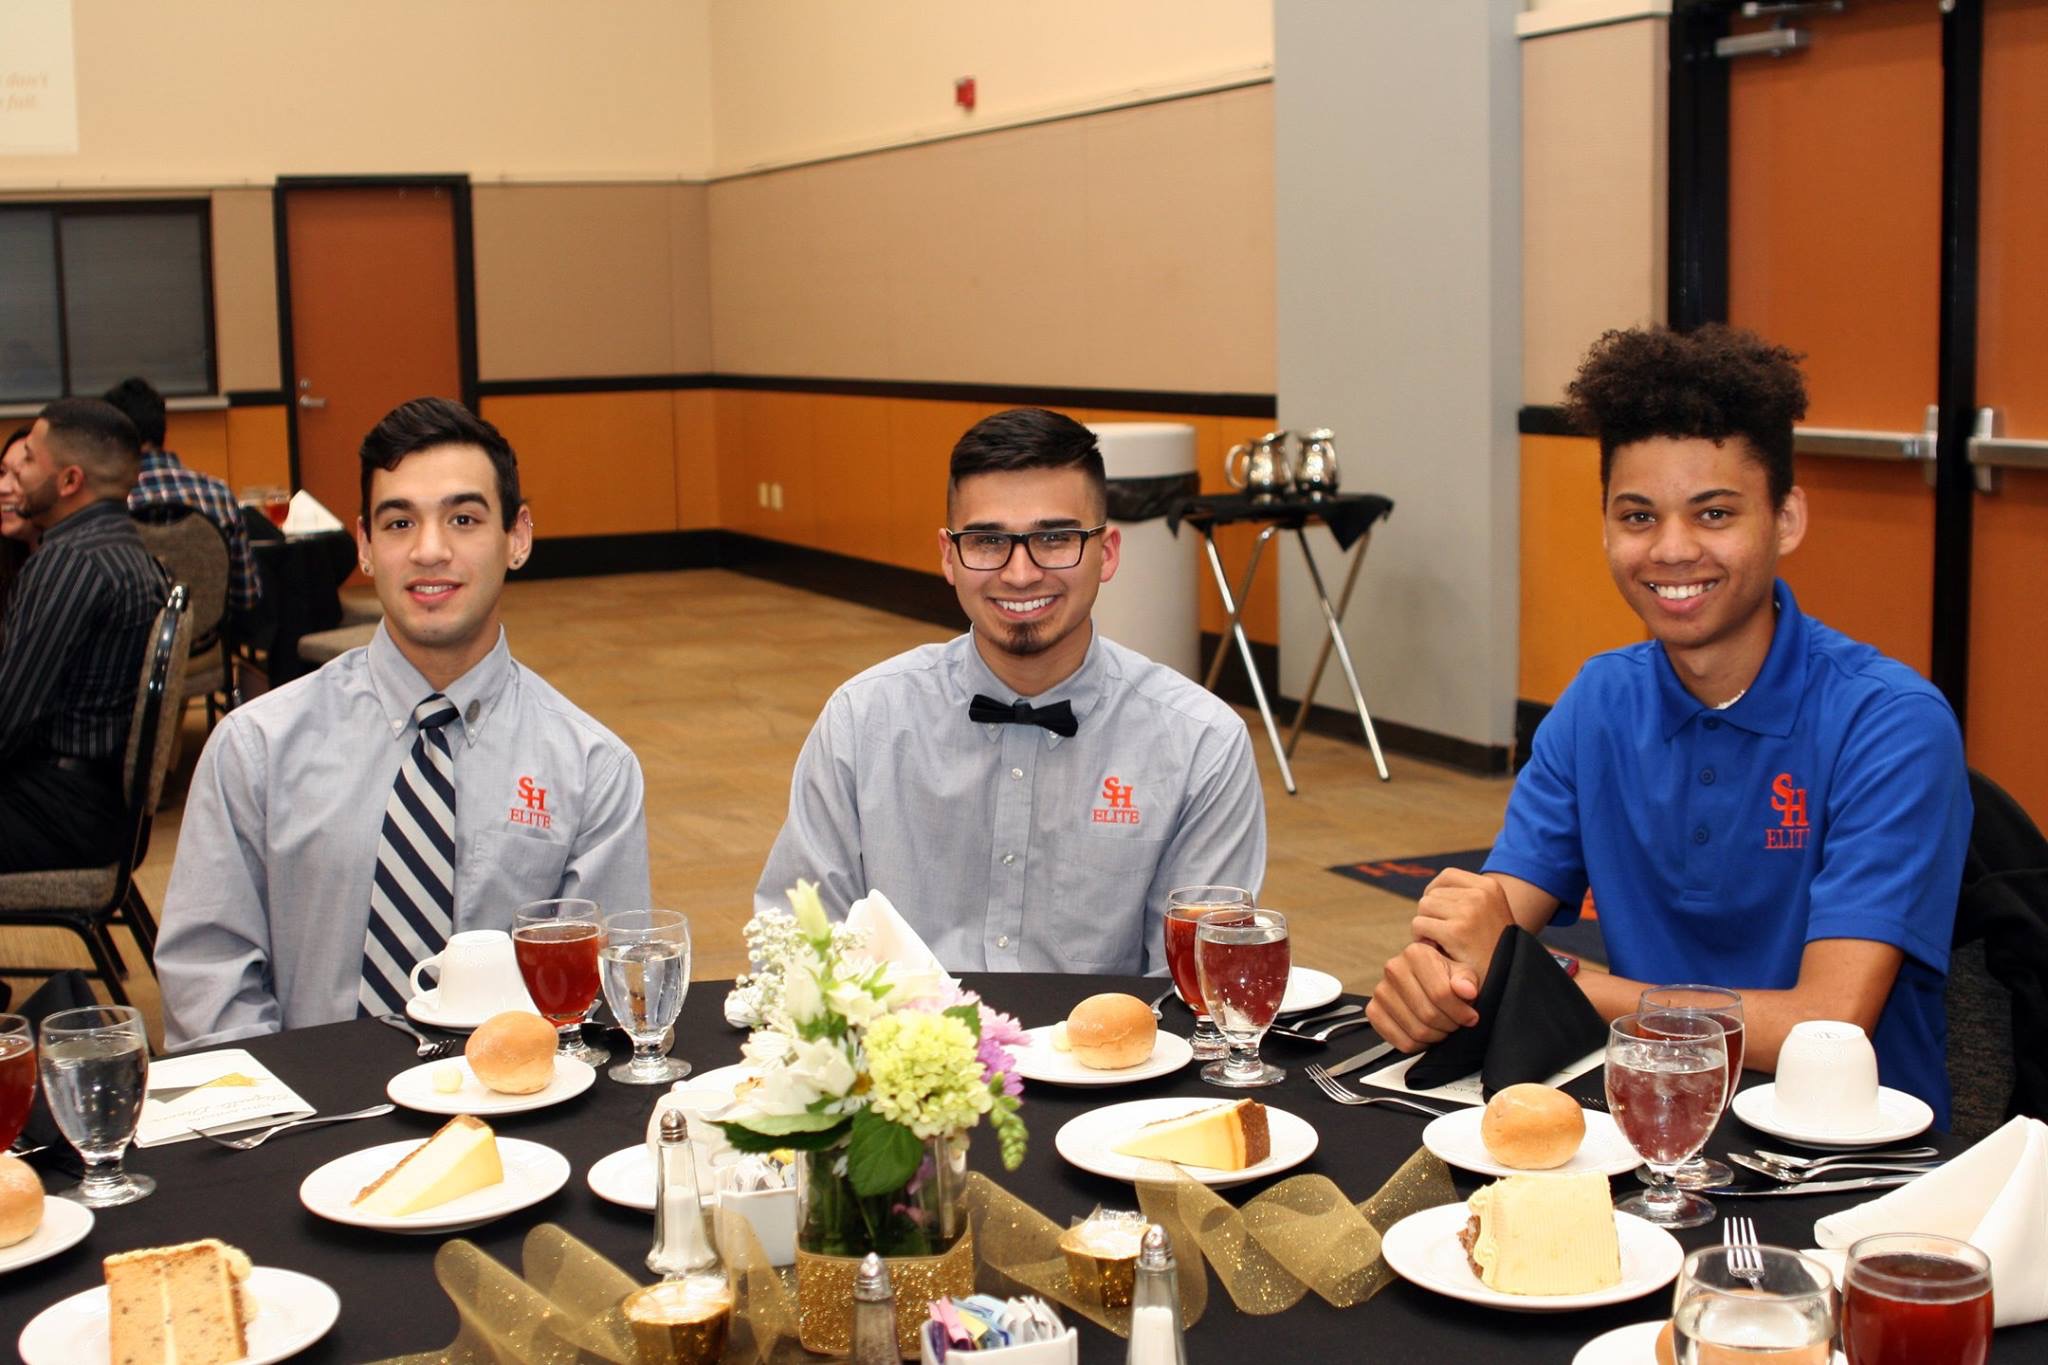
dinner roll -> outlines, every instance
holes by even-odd
[[[42,1221],[44,1210],[44,1192],[39,1177],[26,1163],[10,1155],[0,1153],[0,1246],[11,1246],[24,1241],[35,1233]]]
[[[1524,1083],[1503,1088],[1487,1103],[1479,1125],[1482,1141],[1489,1154],[1503,1165],[1517,1169],[1538,1170],[1555,1168],[1569,1161],[1581,1145],[1585,1132],[1584,1112],[1575,1100],[1550,1086]]]
[[[1102,1070],[1125,1069],[1144,1062],[1152,1055],[1158,1023],[1145,1003],[1133,996],[1120,993],[1106,993],[1088,997],[1073,1009],[1067,1020],[1067,1040],[1072,1056],[1085,1067]]]
[[[524,1011],[505,1011],[490,1018],[474,1031],[464,1049],[471,1070],[488,1089],[508,1094],[530,1094],[545,1088],[553,1078],[557,1033],[554,1027],[538,1014]]]

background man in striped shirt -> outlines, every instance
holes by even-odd
[[[42,536],[16,582],[0,657],[0,872],[100,865],[118,860],[123,829],[121,769],[141,662],[151,626],[168,593],[168,577],[145,549],[126,511],[126,497],[136,478],[139,454],[135,429],[119,411],[98,399],[64,399],[45,406],[27,438],[4,453],[18,511]]]

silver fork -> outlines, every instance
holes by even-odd
[[[1817,1157],[1802,1156],[1754,1149],[1754,1154],[1761,1159],[1789,1167],[1802,1168],[1833,1163],[1854,1158],[1874,1160],[1918,1160],[1939,1158],[1939,1152],[1931,1146],[1917,1146],[1908,1148],[1847,1150]]]
[[[1761,1290],[1764,1268],[1760,1245],[1752,1218],[1743,1216],[1729,1216],[1724,1221],[1726,1263],[1729,1273],[1747,1282],[1753,1290]]]
[[[245,1152],[259,1146],[277,1134],[286,1130],[381,1116],[392,1112],[396,1106],[387,1102],[360,1110],[336,1115],[318,1115],[287,1121],[250,1133],[222,1136],[196,1127],[189,1130],[196,1135],[220,1146]]]
[[[379,1021],[417,1040],[416,1055],[422,1061],[438,1060],[452,1055],[465,1045],[466,1040],[458,1039],[435,1040],[420,1032],[397,1015],[385,1014],[375,1016]]]
[[[1303,1069],[1312,1082],[1330,1098],[1340,1104],[1364,1106],[1377,1105],[1392,1105],[1408,1109],[1433,1117],[1441,1117],[1447,1112],[1402,1096],[1365,1096],[1350,1090],[1318,1064],[1310,1063]]]

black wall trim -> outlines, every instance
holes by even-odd
[[[707,373],[681,373],[560,378],[481,380],[477,386],[480,397],[534,396],[628,392],[691,390],[717,387],[717,376]]]
[[[812,592],[956,630],[966,629],[967,622],[952,587],[939,575],[783,543],[736,532],[724,532],[721,549],[723,567]]]
[[[699,389],[717,389],[959,401],[1020,406],[1102,408],[1156,413],[1273,418],[1277,411],[1277,398],[1273,394],[1196,392],[756,375],[709,372],[671,374],[487,380],[477,383],[478,394],[487,397]]]
[[[281,406],[287,402],[287,395],[283,389],[251,389],[247,390],[228,390],[223,395],[230,408]]]
[[[1585,435],[1568,421],[1563,408],[1558,405],[1525,405],[1518,412],[1518,432],[1524,435],[1562,436],[1578,436]]]
[[[1938,403],[1941,415],[1936,474],[1933,600],[1937,605],[1932,626],[1930,677],[1949,700],[1959,724],[1966,725],[1975,501],[1974,473],[1967,459],[1967,444],[1973,431],[1976,401],[1980,236],[1979,219],[1984,29],[1984,7],[1971,4],[1951,7],[1942,13],[1943,99]]]
[[[1667,322],[1680,331],[1727,318],[1729,266],[1729,63],[1714,53],[1715,40],[1730,33],[1729,0],[1682,0],[1674,7],[1669,30],[1667,237]]]
[[[515,579],[542,580],[641,572],[659,572],[722,566],[724,532],[709,529],[631,534],[560,537],[538,540],[528,564],[514,575]]]

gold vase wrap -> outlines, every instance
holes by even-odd
[[[949,1296],[965,1297],[975,1291],[975,1240],[970,1232],[943,1255],[924,1257],[885,1257],[895,1301],[899,1353],[908,1359],[919,1356],[918,1334],[928,1317],[927,1305],[933,1300]],[[796,1254],[799,1333],[803,1348],[816,1353],[843,1355],[851,1348],[854,1285],[860,1265],[859,1258],[817,1255],[799,1249]]]

